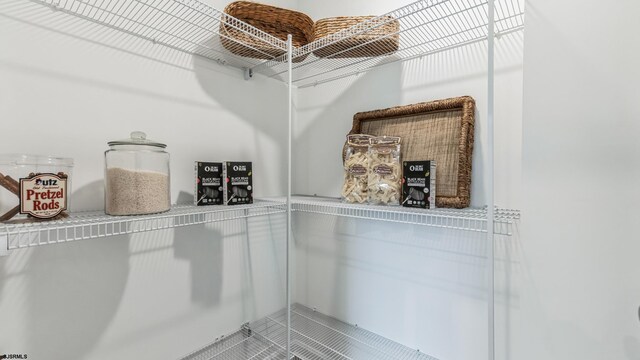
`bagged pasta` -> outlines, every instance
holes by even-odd
[[[350,203],[363,203],[367,202],[369,160],[368,155],[369,141],[373,136],[361,134],[353,134],[347,136],[347,145],[344,163],[344,183],[341,195],[344,201]]]
[[[400,137],[385,136],[371,138],[368,155],[369,159],[368,186],[368,200],[369,204],[399,205],[401,194],[401,168],[400,153],[401,155]]]

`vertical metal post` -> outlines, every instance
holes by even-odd
[[[2,234],[4,235],[0,235],[0,257],[5,256],[6,256],[9,254],[8,245],[8,234]]]
[[[286,351],[287,360],[291,358],[291,281],[290,250],[291,232],[291,213],[292,171],[292,36],[290,33],[287,38],[288,83],[288,119],[287,164],[287,191],[286,198],[287,210],[286,214],[287,220],[286,249],[286,310],[287,332]]]
[[[495,360],[495,271],[494,256],[495,258],[494,225],[494,211],[495,207],[494,200],[494,114],[494,55],[495,27],[494,29],[495,0],[488,0],[488,31],[487,35],[488,43],[487,108],[487,135],[488,151],[487,168],[489,171],[488,177],[487,202],[487,237],[489,250],[488,259],[488,332],[488,360]]]

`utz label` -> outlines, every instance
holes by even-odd
[[[68,192],[67,183],[67,177],[54,174],[38,174],[31,177],[20,179],[20,213],[30,215],[37,218],[44,219],[52,218],[58,215],[67,209]]]

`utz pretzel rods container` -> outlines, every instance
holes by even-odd
[[[71,176],[73,165],[73,159],[47,156],[8,154],[10,155],[0,155],[0,222],[15,221],[44,220],[59,219],[68,216],[67,212],[70,204]]]

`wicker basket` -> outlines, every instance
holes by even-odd
[[[400,136],[402,140],[401,156],[403,160],[435,160],[437,164],[436,187],[436,207],[462,208],[470,206],[471,172],[474,132],[475,102],[471,96],[446,99],[359,113],[354,115],[352,128],[349,134],[359,133],[379,136],[383,135]],[[343,152],[343,162],[345,157],[346,143]]]
[[[373,16],[360,16],[356,17],[335,17],[318,20],[315,24],[314,29],[314,41],[349,28],[367,20],[370,30],[360,34],[348,37],[333,44],[318,49],[313,52],[317,57],[348,58],[371,57],[391,54],[397,51],[399,47],[399,35],[400,25],[398,20],[390,16],[375,17]]]
[[[226,14],[245,22],[286,42],[288,34],[292,34],[293,47],[299,47],[305,45],[313,39],[313,20],[303,13],[267,5],[245,1],[237,1],[229,4],[224,10]],[[247,34],[231,25],[225,17],[220,27],[221,43],[226,49],[234,54],[246,57],[262,59],[269,59],[283,55],[284,51]],[[293,59],[293,63],[303,61],[306,55]]]

